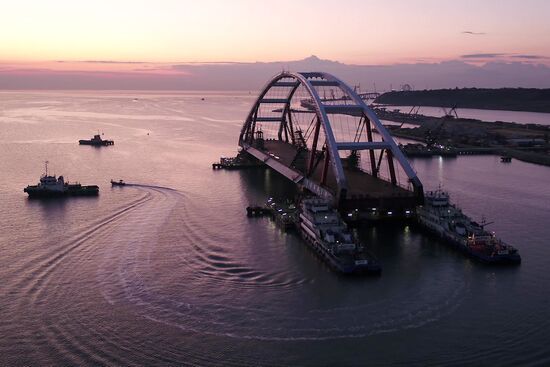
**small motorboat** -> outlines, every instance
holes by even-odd
[[[114,186],[124,186],[127,184],[121,179],[117,181],[111,179],[111,181],[110,181],[113,187]]]

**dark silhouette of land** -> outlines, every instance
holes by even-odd
[[[300,60],[264,62],[212,62],[160,63],[139,61],[95,60],[84,60],[80,61],[60,60],[55,62],[59,65],[72,64],[75,70],[58,70],[47,65],[33,69],[22,69],[18,67],[0,69],[0,90],[69,90],[73,89],[112,90],[195,90],[256,91],[264,85],[266,78],[276,74],[283,70],[311,70],[328,72],[352,85],[358,84],[364,92],[386,91],[396,86],[406,83],[420,89],[433,89],[454,87],[465,88],[502,88],[506,87],[539,88],[550,88],[550,65],[521,62],[512,62],[506,63],[491,61],[481,65],[474,65],[468,62],[469,58],[460,58],[456,60],[430,63],[422,62],[407,64],[375,65],[355,65],[311,56]],[[130,66],[125,70],[99,71],[109,64]]]
[[[522,88],[503,88],[497,89],[475,88],[440,89],[415,91],[393,91],[385,93],[375,100],[376,103],[394,105],[417,106],[452,107],[482,109],[539,112],[550,112],[550,89]]]

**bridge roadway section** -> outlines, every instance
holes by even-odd
[[[356,210],[364,216],[388,217],[389,211],[391,216],[398,217],[407,216],[417,204],[418,199],[414,192],[405,189],[399,186],[393,185],[387,181],[376,178],[369,174],[356,168],[349,167],[344,159],[343,167],[348,181],[348,191],[345,199],[340,202],[340,209],[344,212],[352,212]],[[298,148],[292,144],[277,140],[265,140],[262,148],[250,146],[243,147],[246,152],[263,162],[300,186],[314,192],[318,195],[329,198],[335,197],[337,188],[336,179],[332,170],[328,170],[326,184],[321,187],[326,192],[316,192],[321,181],[323,167],[322,162],[316,166],[309,178],[304,175],[309,150]],[[316,184],[312,187],[308,184],[312,181]]]

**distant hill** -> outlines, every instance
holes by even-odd
[[[416,91],[395,91],[384,93],[374,101],[378,103],[393,105],[416,106],[450,107],[482,109],[545,112],[550,113],[550,89],[518,88],[485,89],[477,88],[465,88],[457,89],[440,89]]]
[[[353,65],[311,56],[300,60],[272,62],[216,62],[160,63],[135,61],[103,60],[84,60],[80,61],[60,60],[55,61],[56,69],[48,64],[23,67],[0,62],[0,90],[43,89],[152,90],[237,90],[258,92],[272,76],[284,70],[299,71],[324,71],[334,75],[352,86],[359,85],[362,91],[382,91],[391,90],[393,86],[408,84],[414,89],[465,88],[506,88],[510,87],[533,88],[550,88],[550,65],[521,62],[488,62],[482,65],[473,65],[462,59],[430,63],[422,62],[406,64],[376,65]],[[102,71],[107,65],[128,65],[127,70]],[[71,69],[64,70],[61,66],[71,65]]]

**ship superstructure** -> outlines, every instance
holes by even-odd
[[[79,144],[82,145],[103,146],[115,145],[113,140],[102,139],[100,134],[98,133],[93,136],[93,138],[87,140],[83,139],[84,140],[79,140]]]
[[[357,240],[349,230],[336,210],[332,208],[329,202],[323,199],[317,198],[308,198],[301,201],[300,205],[299,226],[300,232],[305,241],[330,265],[337,270],[343,273],[358,273],[362,272],[373,273],[380,273],[381,268],[377,260],[372,255],[368,253],[364,245]]]
[[[91,185],[85,186],[78,183],[72,183],[65,182],[63,176],[56,177],[56,175],[48,175],[48,163],[46,160],[45,165],[45,173],[41,176],[38,185],[30,185],[23,189],[30,197],[44,197],[67,196],[71,195],[76,196],[91,196],[98,195],[99,189],[98,185]]]

